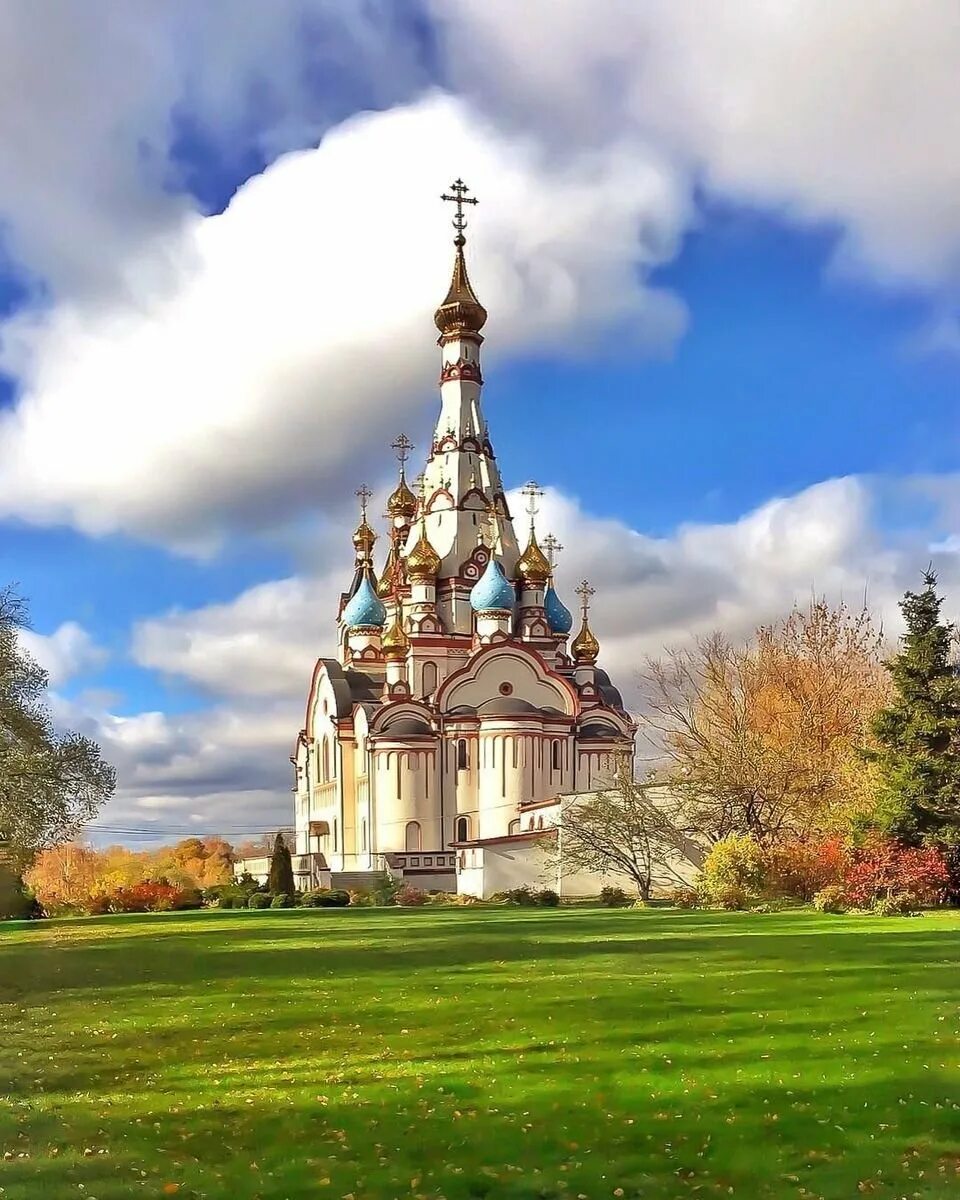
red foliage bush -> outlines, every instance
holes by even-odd
[[[188,906],[191,898],[185,890],[165,882],[145,881],[126,887],[120,887],[105,897],[97,898],[101,903],[106,902],[107,907],[100,910],[118,913],[135,913],[163,911],[169,911]]]
[[[405,884],[396,892],[396,904],[400,906],[420,906],[428,903],[428,897],[426,892],[411,885]]]
[[[770,847],[765,850],[765,878],[764,891],[771,896],[788,897],[810,902],[823,888],[842,883],[851,863],[849,848],[838,838],[828,838],[815,841],[794,840]]]
[[[933,904],[943,900],[950,881],[949,869],[941,851],[934,847],[910,848],[889,839],[877,839],[858,851],[844,877],[844,888],[848,902],[863,908],[893,897],[902,898],[917,906]]]

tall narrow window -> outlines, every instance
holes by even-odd
[[[552,744],[552,769],[559,772],[561,764],[561,743],[555,740]]]
[[[337,851],[339,847],[338,838],[338,823],[336,818],[333,819],[333,850]]]
[[[361,845],[362,851],[366,852],[368,848],[367,839],[367,820],[364,818],[361,825]]]
[[[465,816],[461,816],[457,818],[455,829],[455,841],[462,842],[469,839],[469,818]]]
[[[460,739],[457,744],[457,770],[467,770],[469,766],[468,745],[466,739]]]
[[[407,822],[405,833],[405,847],[406,851],[420,852],[421,848],[421,828],[419,823],[415,821]]]
[[[331,779],[330,772],[330,750],[328,740],[324,738],[322,750],[322,776],[323,782],[327,782]]]
[[[508,834],[513,835],[520,832],[520,819],[514,819],[509,823],[508,830]]]
[[[431,662],[424,663],[422,678],[422,686],[424,697],[430,697],[437,687],[438,675],[438,669],[436,664]]]

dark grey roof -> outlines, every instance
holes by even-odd
[[[621,692],[613,685],[607,672],[598,668],[595,673],[597,687],[600,697],[607,706],[619,712],[625,712]]]
[[[430,735],[432,731],[426,723],[415,717],[405,717],[392,722],[377,732],[379,736],[390,738],[397,737]]]
[[[578,738],[602,738],[606,739],[623,736],[619,729],[610,724],[598,722],[592,722],[579,729]]]

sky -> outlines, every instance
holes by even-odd
[[[95,737],[118,770],[118,792],[95,824],[98,840],[164,840],[193,831],[241,836],[290,823],[291,754],[315,657],[333,652],[335,597],[350,579],[356,487],[369,482],[379,504],[394,479],[390,441],[405,430],[423,451],[438,408],[432,315],[449,282],[451,228],[439,194],[461,175],[479,198],[468,228],[470,276],[489,313],[484,352],[484,406],[507,488],[535,477],[546,490],[537,524],[560,537],[559,591],[590,577],[602,662],[630,697],[645,657],[719,629],[736,638],[816,595],[870,606],[895,638],[899,597],[934,563],[952,616],[960,615],[960,11],[951,0],[737,0],[705,11],[695,0],[370,0],[354,6],[326,0],[7,1],[0,16],[0,577],[17,583],[33,614],[23,645],[49,669],[55,720]]]

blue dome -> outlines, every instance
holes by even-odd
[[[572,615],[562,602],[556,592],[552,582],[549,582],[544,597],[544,609],[550,629],[555,633],[568,634],[572,628],[573,620]]]
[[[513,586],[506,578],[498,561],[492,555],[483,575],[473,587],[470,594],[471,607],[477,612],[500,610],[512,611],[515,605],[516,597]]]
[[[342,618],[347,627],[352,628],[368,626],[382,627],[386,619],[386,609],[377,595],[368,573],[365,573],[359,587],[344,608]]]

